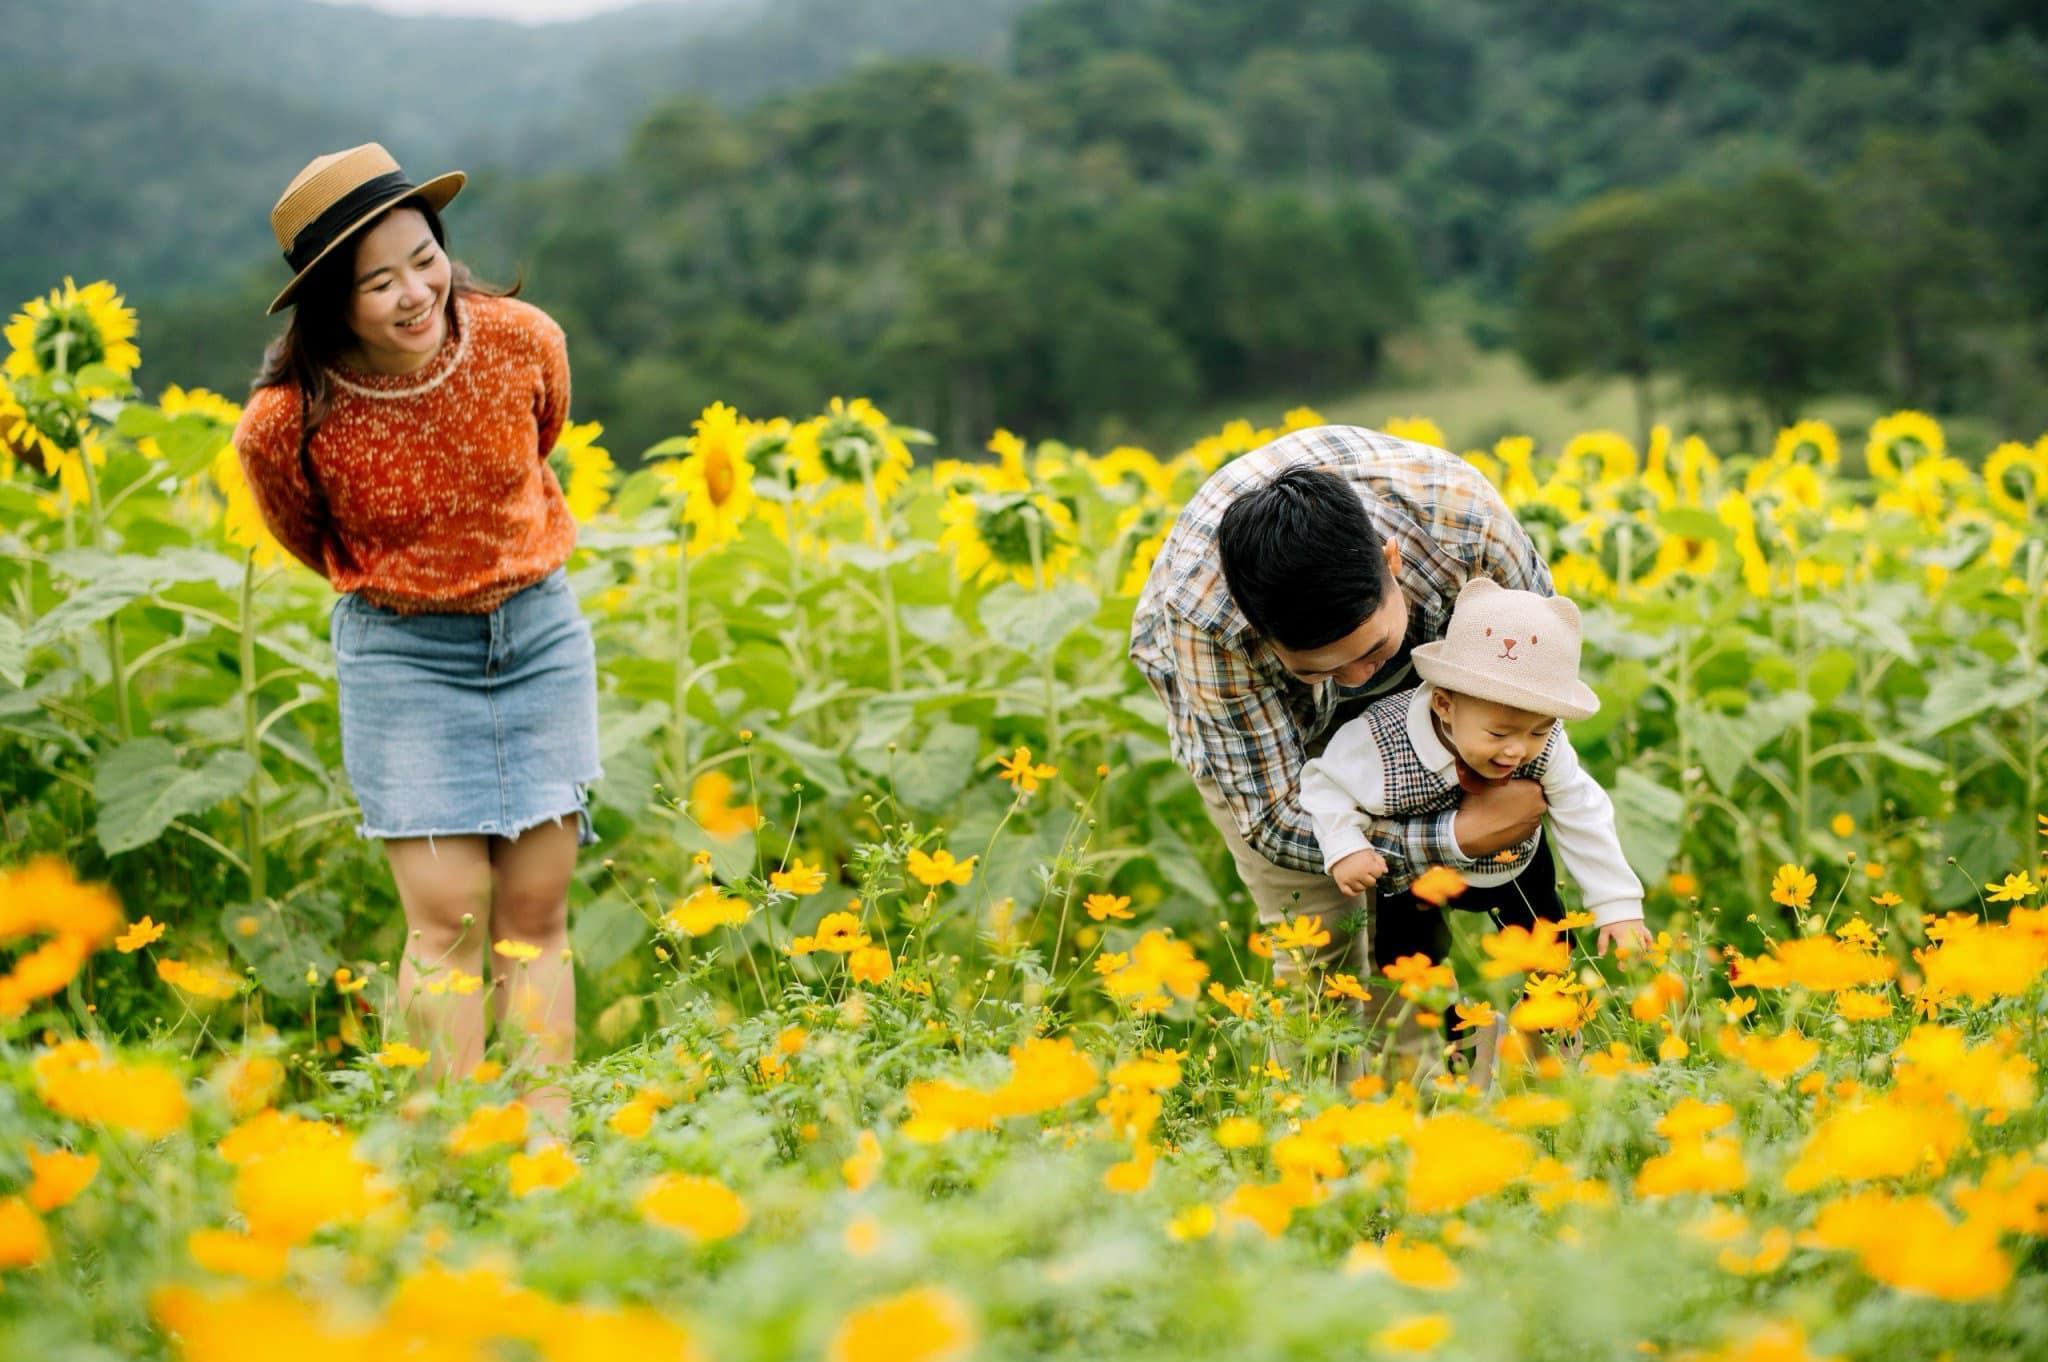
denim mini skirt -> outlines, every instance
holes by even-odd
[[[580,847],[597,842],[588,812],[587,787],[600,778],[594,647],[591,632],[563,569],[558,569],[486,614],[402,614],[371,604],[353,593],[340,596],[330,615],[330,636],[336,659],[344,767],[361,809],[358,836],[375,839],[469,835],[512,837],[539,824],[576,817]]]

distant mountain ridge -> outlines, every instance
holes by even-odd
[[[517,175],[605,164],[652,105],[686,91],[740,101],[825,79],[864,56],[923,50],[982,57],[1003,40],[1026,0],[955,0],[935,7],[920,0],[658,0],[573,23],[537,27],[484,19],[405,16],[294,0],[0,0],[0,33],[9,77],[0,84],[0,125],[19,130],[0,164],[0,298],[13,302],[67,274],[113,277],[131,292],[160,293],[207,286],[273,250],[261,212],[293,171],[318,150],[376,139],[412,168],[452,166]]]

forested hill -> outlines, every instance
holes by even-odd
[[[736,102],[819,83],[870,57],[931,52],[1001,62],[1018,0],[656,0],[575,23],[535,27],[466,18],[403,17],[303,0],[0,0],[0,46],[8,57],[0,110],[9,145],[0,163],[0,297],[16,299],[66,273],[113,276],[138,297],[215,284],[268,247],[261,214],[293,171],[318,150],[379,139],[411,166],[455,166],[509,175],[610,162],[649,108],[685,89]]]
[[[1551,372],[1675,373],[1778,414],[1825,390],[1981,408],[2016,430],[2040,418],[2048,260],[2048,10],[2017,0],[1723,0],[1047,0],[929,7],[919,0],[757,0],[759,7],[670,67],[651,43],[613,60],[619,106],[643,78],[676,92],[640,113],[619,158],[542,175],[482,178],[459,212],[457,247],[491,272],[526,271],[530,297],[560,314],[576,339],[580,411],[606,418],[624,458],[719,397],[755,411],[807,410],[833,391],[866,391],[957,442],[999,423],[1109,438],[1200,402],[1346,390],[1371,380],[1390,336],[1413,323],[1426,294],[1461,293],[1484,341],[1518,340]],[[277,283],[266,248],[239,285],[149,308],[152,375],[237,387],[264,332],[252,309]],[[1591,319],[1587,335],[1517,334],[1515,305],[1547,280],[1562,299],[1536,315]],[[852,37],[880,36],[994,58],[857,62]],[[209,220],[231,203],[267,205],[270,181],[257,190],[209,199]],[[975,36],[965,14],[1002,27]]]

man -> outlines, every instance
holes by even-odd
[[[1310,819],[1299,803],[1300,770],[1339,725],[1371,700],[1417,684],[1408,657],[1414,646],[1441,638],[1464,581],[1483,574],[1512,589],[1554,594],[1547,566],[1492,486],[1472,466],[1440,450],[1357,427],[1324,426],[1294,431],[1219,468],[1183,508],[1160,551],[1135,611],[1130,654],[1167,709],[1174,755],[1193,777],[1265,925],[1316,913],[1333,935],[1316,965],[1371,976],[1366,940],[1338,929],[1349,919],[1371,920],[1373,889],[1349,896],[1325,873]],[[1377,849],[1412,866],[1470,867],[1535,836],[1545,806],[1537,781],[1517,780],[1468,794],[1454,810],[1375,828]]]

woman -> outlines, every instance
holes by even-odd
[[[399,1012],[426,1033],[436,1073],[467,1074],[483,1056],[486,949],[497,1016],[510,1018],[526,1060],[545,1069],[573,1058],[574,988],[566,937],[566,895],[579,846],[594,843],[584,788],[600,776],[592,637],[563,571],[576,528],[546,458],[567,418],[571,387],[563,332],[544,312],[480,282],[447,256],[440,212],[465,183],[458,171],[413,186],[381,145],[369,144],[313,160],[286,188],[270,219],[294,276],[268,310],[294,306],[289,328],[270,347],[234,439],[262,514],[277,540],[340,592],[329,622],[337,669],[344,765],[363,814],[358,836],[381,839],[410,928],[397,981]],[[527,1094],[536,1115],[559,1129],[567,1093],[550,1085]]]

